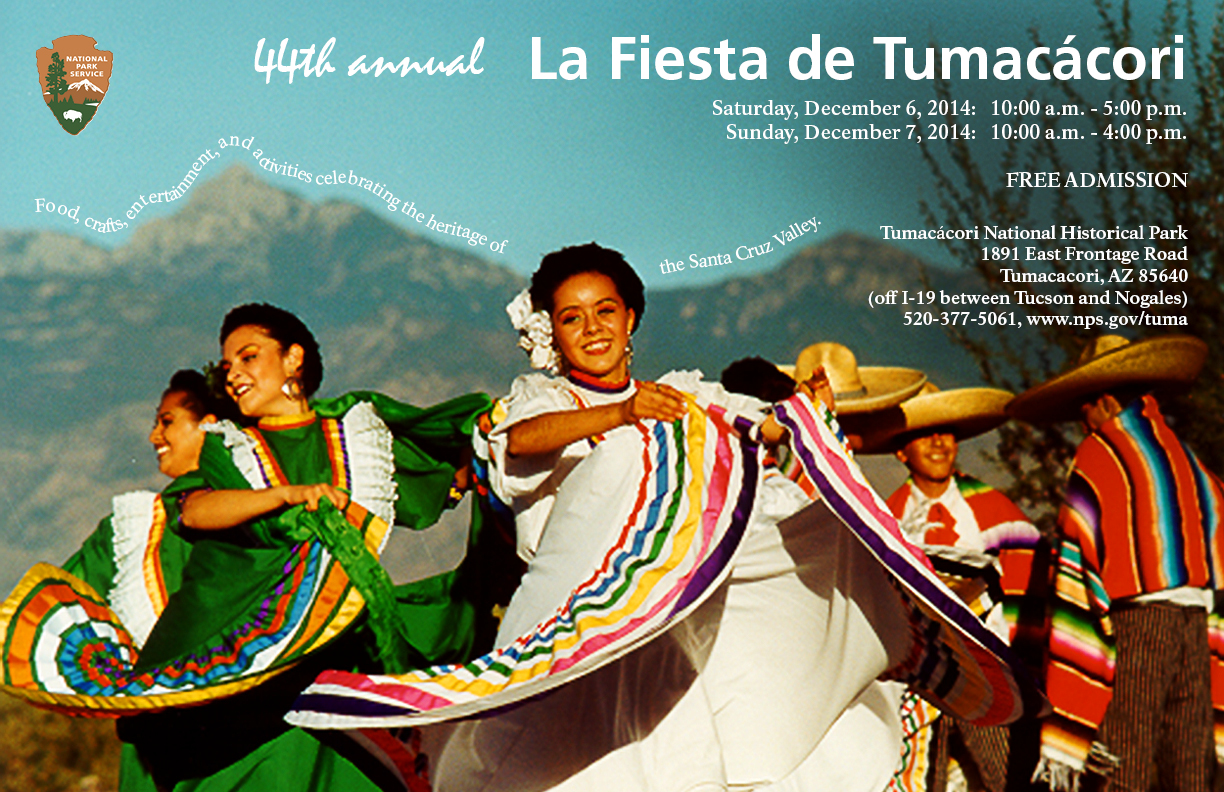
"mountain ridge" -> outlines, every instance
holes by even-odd
[[[232,167],[199,184],[175,213],[143,222],[126,243],[110,251],[71,235],[47,231],[0,230],[0,411],[0,498],[9,516],[0,525],[0,586],[13,583],[29,561],[64,559],[109,507],[110,496],[136,486],[161,487],[146,439],[151,412],[172,371],[217,359],[217,329],[225,312],[241,302],[268,301],[298,313],[319,339],[326,368],[321,396],[368,388],[414,403],[429,404],[475,389],[500,395],[528,365],[503,308],[527,282],[521,275],[464,250],[444,247],[398,226],[376,212],[339,201],[312,203],[266,183],[241,167]],[[905,328],[898,310],[868,309],[866,295],[873,290],[919,288],[920,259],[879,241],[844,233],[798,250],[769,272],[732,278],[712,285],[649,290],[642,328],[635,336],[634,374],[648,379],[675,368],[700,368],[713,380],[732,359],[755,354],[785,364],[815,340],[837,340],[851,345],[863,365],[899,364],[923,368],[943,387],[976,382],[974,367],[937,327]],[[932,288],[969,289],[969,276],[931,269]]]

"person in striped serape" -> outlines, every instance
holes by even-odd
[[[1038,530],[1006,495],[957,469],[959,442],[989,431],[1007,420],[1003,409],[1013,396],[1010,392],[989,388],[967,388],[943,391],[928,382],[919,394],[895,407],[843,420],[845,431],[858,436],[859,454],[894,453],[911,475],[886,501],[908,539],[921,547],[950,586],[968,600],[980,617],[1036,669],[1040,666],[1048,552]],[[887,789],[891,792],[935,792],[971,788],[995,792],[1022,787],[1036,760],[1036,734],[1031,721],[1014,733],[1007,727],[978,727],[945,715],[909,691],[901,697],[902,743],[901,761]]]
[[[1007,408],[1012,417],[1038,423],[1082,419],[1087,435],[1076,451],[1058,521],[1061,543],[1056,565],[1054,611],[1047,669],[1047,690],[1056,713],[1043,725],[1039,776],[1057,790],[1079,789],[1088,776],[1103,776],[1106,789],[1146,792],[1151,789],[1209,792],[1215,771],[1212,680],[1224,666],[1215,668],[1209,628],[1224,561],[1224,489],[1167,423],[1151,390],[1157,386],[1191,382],[1201,369],[1208,349],[1201,340],[1187,336],[1166,336],[1133,343],[1117,336],[1103,336],[1089,346],[1073,369],[1021,394]]]

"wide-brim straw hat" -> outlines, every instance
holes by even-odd
[[[867,414],[860,414],[841,422],[844,431],[861,436],[862,444],[857,452],[861,454],[891,453],[904,446],[907,441],[927,430],[941,429],[951,432],[959,441],[972,438],[996,428],[1009,419],[1004,409],[1014,396],[1010,391],[985,387],[976,387],[941,390],[928,381],[917,395],[892,408]]]
[[[1118,335],[1104,335],[1096,339],[1087,346],[1073,368],[1020,394],[1006,408],[1011,417],[1031,423],[1047,423],[1080,419],[1082,405],[1092,397],[1120,388],[1192,383],[1206,362],[1207,346],[1202,340],[1189,335],[1168,335],[1132,342]]]
[[[834,393],[835,409],[839,416],[879,410],[899,404],[917,393],[926,381],[926,374],[915,369],[899,367],[871,366],[858,367],[854,353],[844,345],[832,342],[820,342],[807,347],[799,354],[792,376],[799,383],[806,381],[816,369],[823,365]]]

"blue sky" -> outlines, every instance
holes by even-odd
[[[122,243],[145,220],[181,208],[181,203],[149,208],[125,232],[103,235],[34,209],[38,198],[80,207],[80,217],[117,218],[142,194],[170,189],[199,155],[231,135],[255,139],[252,148],[313,173],[349,170],[378,182],[443,221],[462,224],[508,244],[504,253],[481,252],[526,274],[549,249],[593,239],[623,250],[654,286],[676,286],[753,273],[782,263],[784,252],[697,272],[660,275],[657,262],[758,244],[793,223],[816,217],[822,236],[849,229],[877,236],[880,225],[921,228],[916,199],[929,193],[929,174],[912,142],[727,141],[725,123],[768,124],[770,119],[725,119],[710,114],[713,102],[924,102],[933,95],[929,83],[882,79],[882,50],[872,36],[906,36],[909,45],[1026,46],[1031,27],[1057,43],[1073,32],[1083,50],[1100,37],[1090,3],[998,2],[889,3],[873,2],[661,4],[657,3],[350,3],[170,2],[5,4],[0,13],[0,90],[6,113],[0,129],[0,228],[64,230],[110,247]],[[60,130],[40,100],[34,52],[66,34],[87,34],[115,55],[111,89],[91,126],[74,138]],[[620,81],[610,79],[611,38],[649,35],[652,53],[663,47],[760,46],[769,56],[767,80],[641,80],[633,62]],[[347,67],[357,56],[453,60],[484,37],[480,75],[347,77]],[[253,67],[256,43],[320,48],[332,36],[337,40],[329,61],[337,70],[316,79],[273,74],[270,83]],[[856,59],[853,80],[794,81],[787,72],[787,54],[820,32],[823,46],[849,46]],[[362,203],[441,241],[366,191],[346,185],[325,186],[261,172],[265,180],[312,200],[337,199]],[[585,81],[531,80],[531,37],[541,36],[543,66],[555,69],[566,45],[584,48],[590,76]],[[964,85],[975,101],[1021,96],[1027,81],[1005,87],[994,81]],[[205,169],[208,176],[236,160],[260,172],[249,152],[229,150]],[[938,261],[942,254],[934,243],[921,243],[911,249]],[[800,130],[819,118],[782,123]]]

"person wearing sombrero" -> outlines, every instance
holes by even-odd
[[[1077,448],[1058,519],[1061,543],[1056,563],[1054,611],[1046,687],[1056,713],[1043,725],[1039,774],[1054,789],[1078,789],[1085,772],[1105,777],[1108,790],[1211,790],[1216,760],[1213,734],[1212,663],[1207,620],[1224,570],[1224,489],[1167,423],[1151,390],[1161,386],[1190,384],[1198,374],[1208,353],[1206,344],[1191,336],[1171,335],[1131,343],[1119,336],[1102,336],[1089,345],[1074,368],[1021,394],[1008,407],[1009,416],[1034,423],[1082,419],[1087,435]]]
[[[886,501],[908,539],[923,548],[950,585],[970,601],[986,622],[1009,640],[1036,667],[1044,616],[1042,574],[1032,574],[1042,538],[1038,530],[1005,494],[956,469],[959,442],[990,431],[1007,420],[1004,408],[1014,394],[1000,389],[976,387],[942,391],[928,381],[919,394],[895,407],[876,410],[842,420],[847,431],[859,435],[860,454],[892,453],[909,469],[910,477]],[[941,713],[909,692],[901,700],[903,739],[901,762],[888,788],[904,792],[948,789],[954,771],[948,757],[955,753],[959,771],[975,779],[978,786],[993,791],[1008,788],[1009,758],[1012,779],[1027,778],[1035,761],[1035,749],[1012,756],[1008,729],[1001,727],[978,728]]]
[[[956,468],[960,442],[986,433],[1008,420],[1003,408],[1013,397],[1008,391],[983,386],[942,391],[928,382],[918,394],[894,409],[880,412],[873,428],[864,434],[862,454],[890,452],[911,472],[909,478],[886,501],[907,536],[937,558],[936,569],[971,561],[976,553],[998,558],[998,588],[993,598],[995,615],[1005,621],[1000,625],[1011,642],[1040,628],[1021,619],[1022,601],[1030,592],[1034,555],[1042,534],[1006,495]],[[956,554],[942,548],[964,551]]]

